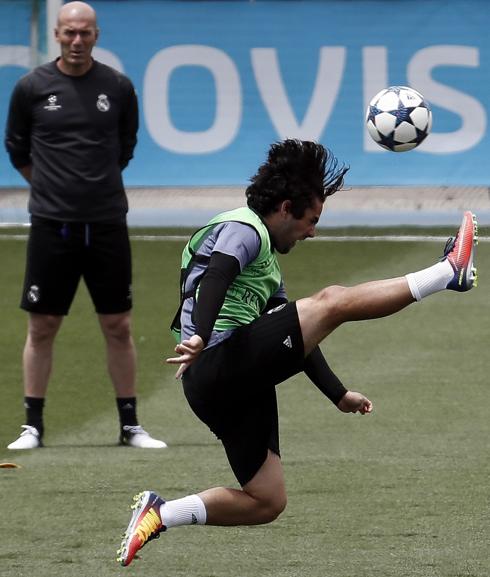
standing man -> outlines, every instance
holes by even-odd
[[[44,431],[43,408],[52,366],[54,340],[65,315],[69,312],[79,281],[83,277],[95,307],[106,345],[108,371],[115,390],[120,422],[120,442],[133,447],[146,448],[165,448],[165,442],[152,438],[138,423],[136,412],[136,353],[131,334],[132,278],[130,245],[126,221],[128,205],[121,174],[133,156],[138,126],[138,105],[133,85],[127,77],[107,66],[93,60],[91,54],[99,35],[95,12],[90,5],[77,1],[64,4],[59,11],[55,35],[62,53],[56,60],[36,68],[17,83],[11,99],[6,132],[6,146],[12,163],[30,184],[29,210],[31,219],[25,279],[21,307],[29,313],[27,337],[23,354],[23,363],[26,422],[20,437],[9,445],[8,449],[33,449],[41,446]]]
[[[345,170],[324,146],[309,141],[287,140],[271,147],[267,160],[258,170],[246,192],[248,206],[219,215],[191,237],[183,252],[181,279],[181,306],[173,324],[179,342],[175,349],[177,356],[167,360],[179,366],[176,376],[182,376],[185,395],[193,411],[220,439],[240,488],[218,486],[168,502],[152,491],[144,491],[135,497],[134,511],[118,553],[118,560],[124,566],[128,565],[144,545],[165,530],[182,525],[204,524],[222,526],[264,524],[272,521],[285,509],[287,498],[280,455],[276,385],[302,371],[344,413],[370,414],[373,403],[362,394],[347,390],[329,368],[317,345],[344,322],[378,318],[393,314],[422,298],[443,290],[469,291],[475,283],[476,270],[473,266],[473,255],[476,242],[476,222],[471,212],[466,212],[457,236],[447,244],[443,259],[428,268],[402,277],[368,282],[352,287],[330,286],[309,297],[287,302],[276,253],[287,254],[298,241],[314,236],[326,197],[341,189]]]

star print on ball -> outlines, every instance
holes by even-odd
[[[403,152],[411,150],[420,145],[430,133],[432,125],[432,113],[429,105],[422,95],[412,88],[404,86],[392,86],[378,92],[371,100],[366,111],[366,124],[368,132],[375,142],[384,149],[396,152]]]

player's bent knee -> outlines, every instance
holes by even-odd
[[[340,325],[344,320],[344,315],[343,298],[347,289],[345,287],[338,285],[333,285],[324,288],[314,295],[314,296],[322,310],[322,316],[329,319],[329,322],[333,324]]]
[[[260,510],[261,523],[265,524],[270,523],[276,520],[281,514],[285,509],[287,504],[287,500],[286,495],[282,497],[277,497],[261,503]]]
[[[335,304],[347,289],[343,286],[339,285],[331,285],[326,287],[325,287],[318,292],[315,296],[321,299],[321,300],[330,304]]]

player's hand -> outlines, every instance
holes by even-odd
[[[204,343],[201,337],[197,335],[193,335],[190,339],[184,340],[175,347],[175,351],[180,356],[169,358],[165,361],[170,364],[181,364],[175,376],[177,379],[180,378],[189,365],[195,360],[204,348]]]
[[[356,413],[358,412],[363,415],[371,413],[373,408],[372,402],[362,394],[354,391],[348,391],[342,398],[339,402],[337,406],[342,412],[349,413]]]

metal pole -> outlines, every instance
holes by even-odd
[[[54,30],[56,26],[57,16],[59,10],[63,4],[63,0],[46,0],[46,29],[47,51],[48,60],[54,60],[59,54],[59,47],[54,35]]]
[[[39,63],[39,4],[38,5],[39,0],[32,0],[31,5],[30,39],[30,67],[32,68],[36,67]]]

